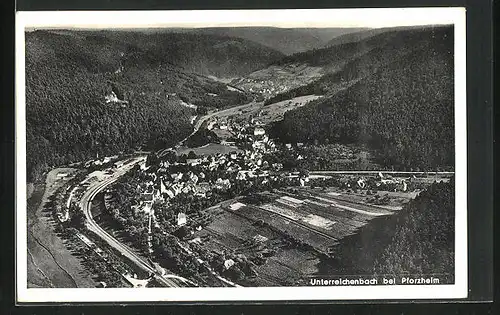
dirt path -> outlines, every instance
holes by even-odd
[[[67,173],[69,174],[75,170],[68,168],[57,168],[48,173],[46,180],[45,187],[37,187],[31,198],[38,198],[35,200],[31,200],[28,212],[28,241],[27,248],[28,254],[27,258],[28,268],[27,273],[28,283],[28,287],[70,287],[95,287],[95,283],[90,275],[81,264],[78,258],[72,254],[63,241],[55,232],[55,222],[51,215],[52,210],[50,202],[50,198],[55,192],[60,187],[68,180],[66,179],[58,178],[57,174],[62,173]]]

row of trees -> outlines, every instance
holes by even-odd
[[[195,133],[186,140],[186,145],[191,148],[199,147],[210,143],[220,143],[220,140],[216,133],[210,130],[202,128]]]

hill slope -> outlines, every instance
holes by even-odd
[[[160,53],[167,44],[168,36],[156,41],[143,34],[128,34],[117,32],[68,32],[37,31],[26,33],[26,77],[27,153],[28,175],[30,180],[37,179],[48,167],[104,155],[127,151],[141,145],[157,148],[170,145],[186,136],[191,130],[190,121],[196,106],[208,108],[232,106],[249,101],[248,95],[230,89],[225,85],[193,73],[187,73],[176,65],[194,68],[192,60],[182,52],[172,50],[164,55]],[[256,66],[249,63],[233,71],[239,72]],[[182,44],[180,38],[176,44],[187,50],[196,45]],[[106,100],[112,93],[117,97],[114,101]],[[206,61],[210,67],[210,61],[197,59],[200,64]],[[230,51],[216,46],[215,50]],[[207,52],[207,58],[216,58]],[[227,38],[217,44],[227,43]],[[209,43],[208,39],[201,45]],[[200,56],[206,53],[199,52]]]
[[[289,28],[264,27],[219,27],[215,28],[203,28],[192,30],[190,32],[202,34],[208,34],[233,37],[246,39],[274,49],[284,54],[288,55],[313,49],[322,47],[335,37],[348,33],[355,32],[361,30],[360,28]]]
[[[439,275],[440,284],[453,283],[454,279],[455,209],[455,191],[453,181],[446,183],[434,183],[427,190],[423,191],[400,211],[392,216],[383,216],[375,219],[360,229],[358,233],[344,239],[335,250],[335,254],[338,264],[336,272],[343,274],[370,274],[391,277]]]
[[[286,142],[331,142],[356,143],[378,149],[380,153],[380,163],[389,166],[432,169],[438,167],[452,167],[454,163],[454,148],[453,31],[452,26],[414,30],[396,31],[382,34],[361,42],[345,44],[329,48],[286,57],[291,62],[306,62],[315,66],[338,68],[311,84],[275,97],[274,101],[293,96],[322,93],[324,97],[304,107],[287,113],[283,121],[274,125],[272,129],[275,136]]]
[[[334,89],[345,88],[345,84],[337,87],[338,83],[353,83],[351,79],[360,78],[372,73],[385,64],[404,55],[421,46],[428,45],[432,39],[428,33],[435,27],[430,26],[409,27],[376,29],[369,29],[364,31],[338,36],[339,43],[325,48],[314,49],[284,57],[272,63],[266,68],[258,70],[242,78],[236,79],[232,83],[244,90],[261,93],[266,99],[270,99],[268,103],[280,101],[294,97],[309,94],[309,90],[317,91],[320,86],[326,85],[328,90],[332,90],[331,83],[335,84]],[[347,75],[350,79],[342,82],[330,76],[335,75],[338,77]]]
[[[397,31],[417,29],[422,29],[424,26],[408,26],[406,27],[391,27],[368,29],[363,29],[358,31],[352,32],[338,36],[332,39],[324,45],[325,49],[332,46],[361,41],[377,35],[393,31]]]
[[[229,77],[245,75],[283,57],[283,54],[273,49],[245,39],[213,34],[200,34],[192,32],[154,31],[105,30],[101,31],[87,30],[53,30],[49,32],[67,36],[84,43],[97,45],[98,51],[103,52],[101,48],[110,46],[119,47],[127,59],[132,63],[143,61],[150,63],[167,63],[187,71],[205,75],[213,75],[219,77]]]
[[[223,78],[245,75],[283,57],[283,54],[270,48],[248,40],[220,35],[189,33],[174,33],[166,32],[148,33],[124,31],[106,31],[96,32],[84,31],[91,36],[95,36],[103,41],[110,40],[115,43],[119,43],[136,52],[142,58],[146,58],[150,61],[170,63],[187,71],[205,75],[212,75]],[[138,60],[130,60],[135,62]]]

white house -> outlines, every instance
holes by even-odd
[[[305,183],[309,182],[309,178],[307,177],[303,178],[300,178],[299,181],[301,186],[305,186]]]
[[[163,194],[167,192],[167,189],[162,179],[160,182],[160,193]]]
[[[191,192],[193,190],[191,186],[186,186],[182,188],[182,193],[187,194]]]
[[[265,130],[261,127],[256,127],[254,130],[254,136],[258,136],[263,135],[265,134]]]
[[[186,163],[193,166],[199,165],[201,163],[200,159],[196,158],[192,159],[188,159],[187,158]]]
[[[166,194],[167,194],[169,198],[174,198],[176,194],[174,190],[174,189],[171,188],[166,190]]]
[[[145,202],[143,207],[142,210],[142,211],[146,213],[150,213],[152,208],[152,202]]]
[[[210,121],[207,126],[208,131],[209,130],[212,130],[214,126],[216,123],[216,121]]]
[[[239,171],[236,176],[236,179],[239,180],[245,180],[246,178],[246,176],[245,171]]]
[[[114,102],[118,102],[118,98],[116,94],[112,91],[111,93],[105,96],[105,102],[107,103]]]
[[[230,183],[229,179],[224,179],[218,178],[215,184],[218,189],[229,189],[231,187],[231,183]]]
[[[364,179],[362,178],[361,178],[357,181],[357,185],[361,188],[365,188],[365,186],[366,184]]]
[[[177,216],[177,224],[178,226],[182,226],[186,224],[187,223],[187,219],[185,213],[179,213]]]
[[[224,266],[226,270],[230,268],[235,264],[234,260],[230,259],[227,259],[226,261],[225,259]]]
[[[192,173],[190,173],[189,177],[190,181],[194,183],[195,184],[197,183],[199,178],[198,177],[196,174]]]

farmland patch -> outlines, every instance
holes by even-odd
[[[182,147],[177,150],[177,155],[181,155],[186,154],[186,155],[191,151],[193,151],[196,155],[200,156],[207,155],[214,155],[218,153],[225,154],[227,154],[234,151],[238,152],[242,151],[236,147],[232,146],[213,143],[211,143],[200,147],[192,148]]]
[[[313,225],[322,228],[326,230],[330,230],[336,222],[332,221],[329,220],[317,215],[311,214],[308,215],[308,216],[302,219],[304,221],[311,225]]]

